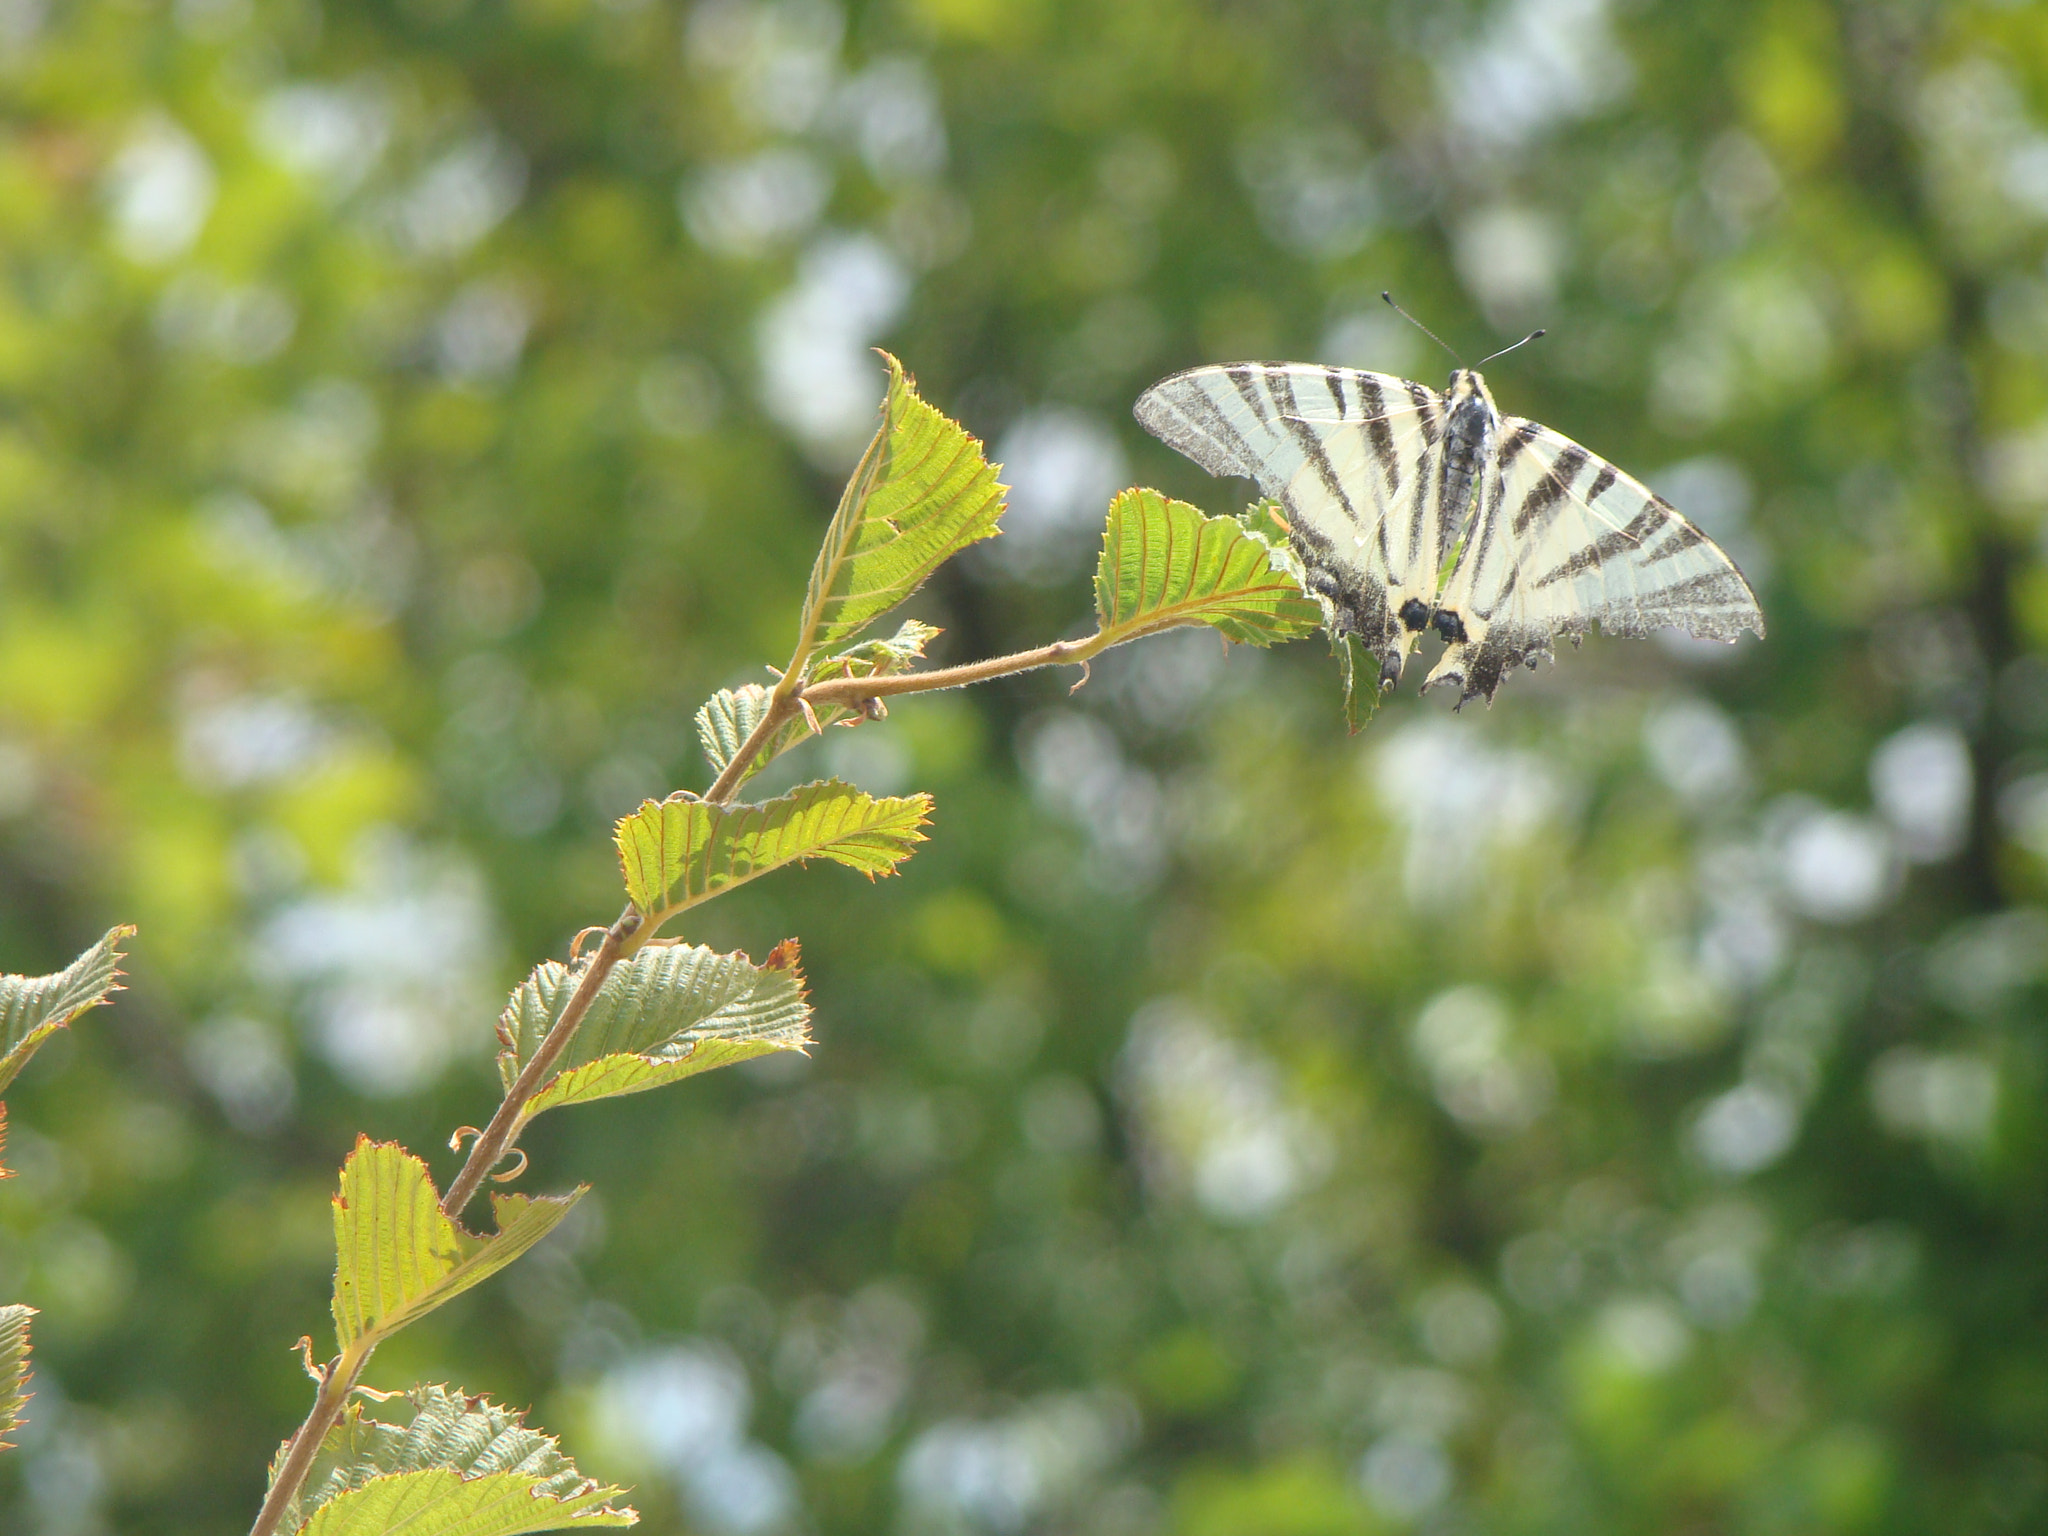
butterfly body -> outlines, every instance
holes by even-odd
[[[1378,659],[1380,686],[1392,688],[1425,630],[1436,628],[1446,649],[1422,686],[1458,686],[1460,702],[1494,694],[1508,669],[1547,657],[1558,633],[1578,639],[1597,621],[1605,632],[1642,636],[1664,626],[1723,641],[1764,626],[1750,587],[1723,552],[1664,500],[1591,452],[1535,422],[1500,414],[1479,372],[1460,368],[1442,393],[1389,375],[1292,363],[1247,363],[1195,369],[1159,382],[1136,403],[1140,424],[1213,473],[1248,476],[1281,505],[1310,591],[1325,603],[1333,629],[1355,634]]]
[[[1446,421],[1441,468],[1444,484],[1442,499],[1448,527],[1461,535],[1474,503],[1485,465],[1493,459],[1499,437],[1501,418],[1481,375],[1473,370],[1459,369],[1453,373],[1444,396]]]

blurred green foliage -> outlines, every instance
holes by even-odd
[[[2029,1530],[2048,1508],[2042,984],[2048,963],[2048,11],[1989,3],[1078,4],[1076,0],[390,0],[6,0],[0,47],[0,962],[54,971],[112,921],[138,922],[128,993],[49,1045],[8,1094],[15,1180],[0,1189],[0,1297],[40,1307],[32,1420],[0,1466],[0,1528],[44,1536],[236,1532],[310,1392],[290,1343],[321,1326],[333,1261],[327,1195],[358,1130],[424,1151],[491,1104],[491,1023],[508,986],[618,904],[607,828],[642,796],[709,781],[689,722],[702,699],[784,660],[814,551],[883,388],[882,341],[1006,463],[1010,529],[915,599],[944,664],[1077,632],[1108,494],[1144,481],[1220,514],[1243,501],[1136,432],[1129,402],[1171,368],[1262,355],[1440,376],[1448,362],[1377,304],[1386,287],[1472,355],[1539,323],[1552,334],[1493,367],[1494,394],[1642,475],[1704,523],[1757,580],[1772,638],[1728,649],[1595,642],[1457,718],[1404,694],[1350,739],[1321,641],[1269,656],[1177,634],[1110,654],[1075,696],[1052,674],[926,700],[789,754],[759,793],[829,769],[877,794],[934,791],[932,838],[894,881],[790,870],[704,910],[686,937],[721,949],[803,938],[818,1049],[539,1123],[525,1189],[595,1185],[561,1235],[377,1355],[374,1386],[441,1380],[523,1405],[596,1477],[632,1482],[649,1531],[1314,1533]]]

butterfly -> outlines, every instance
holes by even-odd
[[[1139,397],[1134,414],[1147,430],[1215,475],[1247,476],[1280,505],[1309,590],[1323,601],[1335,632],[1354,634],[1379,661],[1379,687],[1392,689],[1425,629],[1438,631],[1446,648],[1421,688],[1459,687],[1458,707],[1478,696],[1490,703],[1507,671],[1551,656],[1556,635],[1580,639],[1597,620],[1604,633],[1643,637],[1664,626],[1731,643],[1745,627],[1763,636],[1764,621],[1750,585],[1724,552],[1669,503],[1618,468],[1539,422],[1500,415],[1480,373],[1460,366],[1443,392],[1390,375],[1296,363],[1244,363],[1197,368],[1162,380]]]

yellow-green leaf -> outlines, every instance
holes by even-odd
[[[122,952],[116,947],[118,941],[136,932],[132,925],[115,927],[61,972],[33,978],[15,975],[0,976],[0,1091],[6,1088],[41,1043],[89,1009],[102,1003],[116,990]]]
[[[542,1480],[524,1473],[489,1473],[465,1480],[449,1470],[436,1469],[379,1477],[324,1504],[300,1530],[306,1536],[508,1536],[589,1526],[628,1526],[638,1523],[635,1512],[610,1508],[606,1501],[621,1489],[596,1487],[581,1495],[559,1498],[546,1495]]]
[[[898,360],[884,353],[890,376],[880,427],[846,486],[811,575],[794,665],[798,670],[816,650],[841,644],[909,596],[941,562],[967,545],[997,533],[1004,492],[977,439],[919,398]]]
[[[406,1393],[399,1406],[412,1410],[406,1423],[367,1419],[362,1404],[353,1400],[322,1442],[299,1495],[287,1508],[281,1529],[356,1536],[393,1531],[490,1536],[584,1525],[626,1526],[638,1520],[634,1510],[609,1504],[623,1489],[600,1486],[583,1476],[551,1437],[525,1426],[523,1415],[441,1385],[421,1385]],[[542,1523],[498,1524],[509,1516]],[[431,1473],[437,1480],[405,1482]],[[495,1480],[519,1478],[514,1487]]]
[[[612,969],[590,1006],[555,1072],[525,1106],[522,1122],[554,1106],[642,1091],[719,1067],[773,1052],[807,1047],[809,1015],[796,940],[787,940],[758,967],[743,953],[719,954],[705,947],[658,943],[647,946]],[[501,1078],[508,1090],[558,1018],[589,962],[569,967],[550,960],[516,989],[499,1025]]]
[[[344,1350],[359,1340],[378,1341],[496,1272],[533,1246],[553,1228],[584,1193],[584,1186],[563,1197],[492,1196],[497,1232],[487,1236],[473,1235],[441,1213],[438,1196],[424,1162],[395,1143],[377,1143],[361,1136],[344,1166],[333,1209],[337,1256],[333,1309],[339,1343]]]
[[[1253,536],[1234,518],[1205,516],[1198,508],[1141,487],[1120,492],[1111,503],[1095,582],[1100,628],[1119,642],[1173,627],[1198,623],[1213,626],[1231,640],[1261,646],[1308,636],[1323,625],[1323,613],[1266,541]]]
[[[720,806],[689,797],[647,802],[618,823],[615,836],[627,893],[652,927],[682,910],[789,863],[823,856],[873,876],[890,873],[919,843],[932,806],[928,795],[875,798],[839,780],[812,782],[765,804]]]
[[[29,1319],[36,1314],[36,1309],[25,1304],[0,1306],[0,1437],[9,1434],[23,1422],[22,1411],[30,1395],[27,1390],[29,1375]],[[9,1448],[9,1442],[0,1439],[0,1449]]]

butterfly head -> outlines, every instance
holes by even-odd
[[[1497,414],[1497,410],[1481,374],[1475,370],[1460,367],[1452,372],[1446,392],[1447,405],[1453,413],[1468,401],[1479,401],[1487,411]]]

